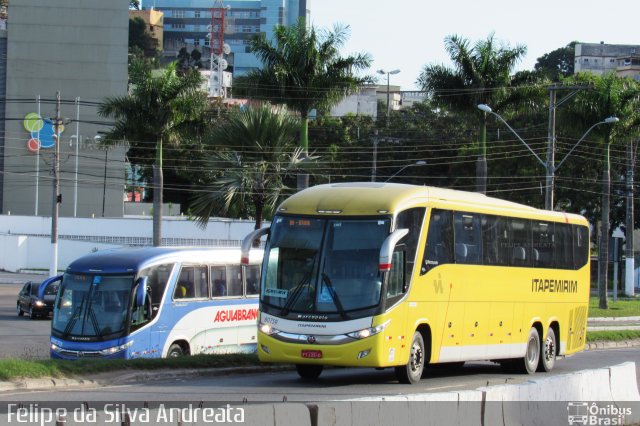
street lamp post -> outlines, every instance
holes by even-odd
[[[401,69],[396,69],[388,72],[382,69],[381,69],[377,71],[377,72],[382,75],[386,74],[387,78],[387,107],[386,126],[388,127],[389,122],[390,108],[390,75],[394,75],[399,73]]]
[[[500,115],[492,111],[492,110],[488,105],[480,104],[476,106],[480,110],[493,115],[499,119],[530,151],[545,169],[546,173],[546,181],[547,183],[545,197],[545,209],[549,210],[553,210],[554,197],[555,173],[577,147],[592,130],[596,127],[603,124],[614,124],[620,120],[616,117],[609,117],[592,125],[574,145],[556,167],[553,162],[554,155],[549,155],[550,161],[544,162],[532,149],[517,133]]]
[[[389,181],[405,169],[409,167],[416,166],[426,165],[428,163],[427,162],[423,160],[419,160],[414,163],[410,164],[408,164],[399,169],[399,170],[384,181],[385,183]]]

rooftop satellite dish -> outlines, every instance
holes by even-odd
[[[228,63],[227,60],[223,59],[219,62],[220,69],[224,70],[228,67]]]
[[[229,44],[225,43],[223,45],[223,50],[222,48],[223,53],[228,55],[231,51],[231,48]]]

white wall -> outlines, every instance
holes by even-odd
[[[59,231],[58,270],[64,270],[70,262],[83,255],[93,251],[130,245],[151,245],[152,231],[152,217],[142,217],[138,218],[59,218]],[[44,217],[0,215],[0,269],[15,272],[22,270],[48,270],[51,257],[51,218]],[[199,227],[193,222],[180,217],[163,219],[163,240],[166,245],[203,246],[238,246],[244,237],[254,229],[254,222],[219,218],[210,220],[205,230]]]

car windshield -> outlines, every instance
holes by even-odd
[[[260,299],[265,303],[279,309],[282,316],[290,312],[307,313],[339,314],[345,317],[348,312],[375,306],[380,303],[381,280],[378,268],[380,247],[389,233],[390,223],[389,218],[371,219],[335,220],[283,217],[275,217],[273,224],[265,265],[264,283]]]
[[[99,340],[117,338],[125,332],[126,320],[130,305],[132,287],[135,278],[131,275],[98,275],[65,273],[55,305],[52,328],[64,337],[80,337]]]

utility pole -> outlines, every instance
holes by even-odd
[[[556,113],[556,92],[557,88],[555,85],[549,87],[550,98],[549,101],[549,118],[548,139],[546,171],[545,210],[553,210],[554,206],[555,165],[554,163],[555,159],[556,139],[555,131]]]
[[[635,269],[634,248],[634,172],[633,168],[635,163],[636,151],[638,146],[638,142],[634,143],[633,139],[630,138],[627,148],[627,166],[626,187],[627,191],[626,198],[626,230],[625,234],[626,239],[625,248],[625,294],[628,296],[634,296],[634,273]]]
[[[56,94],[56,115],[54,127],[54,134],[55,144],[53,154],[53,184],[52,193],[51,246],[52,251],[51,262],[49,272],[49,276],[57,275],[58,253],[58,225],[59,203],[61,203],[61,197],[59,185],[59,161],[60,137],[59,127],[61,123],[60,112],[60,93],[59,90]]]
[[[372,167],[371,182],[375,182],[376,178],[377,158],[377,148],[379,140],[378,137],[378,129],[374,129],[373,148],[373,162]]]

